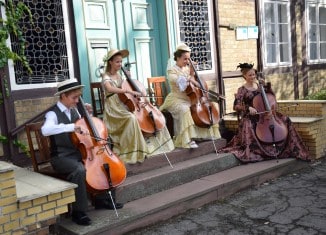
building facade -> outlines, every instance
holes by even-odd
[[[9,60],[8,67],[2,69],[1,77],[2,101],[0,105],[0,134],[15,139],[25,140],[24,124],[53,105],[57,99],[53,97],[57,82],[75,77],[85,86],[83,97],[85,101],[90,102],[90,84],[100,80],[99,76],[103,63],[103,58],[111,48],[128,49],[131,53],[124,63],[130,64],[132,78],[137,79],[146,86],[148,77],[165,75],[167,63],[179,42],[186,42],[192,49],[192,60],[196,62],[198,73],[202,79],[206,81],[210,89],[226,97],[226,101],[220,100],[221,116],[231,112],[234,94],[243,81],[237,68],[238,63],[247,62],[253,63],[262,77],[271,82],[278,100],[299,99],[325,87],[326,37],[326,1],[310,0],[289,1],[279,0],[149,0],[46,0],[38,1],[24,0],[33,15],[33,24],[26,19],[21,24],[26,42],[26,54],[33,72],[29,74],[20,63],[12,64]],[[0,156],[7,157],[15,162],[19,151],[10,144],[0,146]],[[13,36],[9,42],[14,51],[20,48]],[[4,13],[1,8],[2,18]]]

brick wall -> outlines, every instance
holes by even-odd
[[[225,93],[226,101],[225,99],[226,106],[226,110],[225,112],[226,114],[234,112],[233,107],[233,103],[235,98],[234,94],[236,94],[239,87],[245,82],[244,78],[240,76],[241,77],[232,78],[228,78],[223,80],[224,85],[225,89]]]
[[[45,110],[55,103],[56,103],[58,98],[56,97],[47,97],[45,98],[33,99],[29,99],[16,101],[14,102],[16,117],[17,126],[21,125]],[[27,145],[27,137],[25,132],[25,128],[24,130],[17,134],[18,141],[19,140]]]
[[[222,71],[232,71],[236,70],[236,66],[241,62],[251,62],[257,65],[257,39],[242,40],[236,41],[236,31],[224,27],[220,27],[221,51]],[[239,0],[234,1],[224,0],[218,0],[219,14],[219,21],[220,25],[228,25],[232,24],[238,26],[256,26],[255,11],[255,0],[245,0],[247,1]]]
[[[57,101],[57,97],[47,97],[45,98],[33,99],[19,100],[14,102],[14,107],[15,109],[17,126],[18,126],[22,124],[48,108],[52,105]]]
[[[45,195],[42,193],[39,195],[28,186],[18,179],[15,170],[16,169],[20,169],[5,162],[0,162],[0,234],[8,235],[11,234],[49,234],[49,226],[56,223],[60,215],[68,211],[68,204],[75,201],[74,189],[70,187],[56,193],[49,193]],[[43,176],[34,172],[30,172],[30,174],[37,174],[38,179]],[[21,192],[19,196],[17,190]],[[26,174],[29,173],[26,169]],[[22,177],[26,177],[24,174]]]
[[[296,122],[292,122],[299,133],[308,148],[310,153],[314,158],[318,158],[322,157],[326,155],[326,101],[310,100],[284,100],[278,102],[278,106],[282,113],[288,116],[293,117],[298,117]],[[308,122],[303,120],[309,120],[309,118],[316,118],[315,121]],[[300,117],[306,118],[300,120]],[[297,103],[299,105],[292,106]]]
[[[18,227],[19,227],[19,214],[15,213],[15,209],[17,208],[16,201],[17,203],[16,191],[15,184],[14,173],[13,169],[9,167],[4,167],[0,173],[0,229],[0,234],[4,234],[8,233]]]

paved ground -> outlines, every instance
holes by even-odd
[[[326,160],[324,159],[311,165],[311,168],[303,170],[294,174],[285,176],[264,184],[258,187],[241,192],[225,200],[212,203],[196,210],[192,210],[182,215],[173,218],[168,221],[140,230],[129,233],[135,235],[154,235],[165,234],[178,235],[185,234],[189,235],[206,234],[218,235],[220,234],[239,235],[248,234],[252,235],[259,234],[259,235],[272,234],[303,235],[326,234]]]

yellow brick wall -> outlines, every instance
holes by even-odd
[[[65,191],[52,194],[33,199],[21,200],[17,198],[14,170],[10,169],[9,171],[0,171],[0,234],[26,234],[33,231],[36,234],[48,234],[48,229],[49,225],[56,223],[56,219],[59,215],[68,212],[68,204],[69,204],[75,201],[74,189],[69,189]]]
[[[31,99],[15,101],[14,103],[14,107],[15,109],[17,126],[21,125],[22,124],[28,120],[34,117],[48,108],[52,105],[57,101],[57,97],[45,97],[47,98]]]
[[[325,134],[326,132],[324,127],[326,123],[326,122],[325,118],[323,121],[318,121],[311,123],[293,123],[295,127],[302,139],[308,149],[311,156],[315,159],[325,156],[326,152],[325,153],[326,148],[325,144],[326,144],[325,140],[326,136]]]
[[[257,39],[242,40],[236,41],[236,31],[228,29],[229,28],[220,27],[221,51],[222,71],[235,71],[238,63],[243,62],[251,62],[257,64]],[[234,1],[224,0],[218,0],[219,14],[219,21],[220,25],[228,25],[233,24],[237,26],[256,26],[255,11],[255,0],[245,0],[247,1],[239,0]]]
[[[326,72],[323,68],[323,70],[308,71],[309,83],[309,94],[310,94],[314,93],[318,91],[322,88],[326,89]]]
[[[326,101],[312,100],[279,100],[278,103],[278,110],[285,115],[295,117],[326,117]]]
[[[45,97],[47,98],[29,99],[25,100],[21,100],[14,102],[15,107],[16,117],[17,126],[18,126],[24,123],[34,117],[48,108],[56,102],[58,98],[56,97]],[[17,136],[18,140],[27,145],[28,145],[27,138],[25,131],[26,130],[22,130]]]
[[[245,81],[243,77],[237,77],[235,78],[228,78],[223,80],[224,85],[225,89],[225,93],[226,99],[225,98],[226,108],[226,114],[234,112],[233,107],[233,103],[235,98],[234,94],[237,93],[238,88],[243,84],[244,84]]]
[[[15,184],[14,173],[13,169],[8,169],[7,171],[1,172],[0,173],[0,210],[1,208],[0,215],[0,234],[9,234],[9,231],[13,230],[14,228],[19,227],[19,218],[17,218],[16,214],[14,214],[16,207],[16,203],[17,201]]]

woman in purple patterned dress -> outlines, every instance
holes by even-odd
[[[234,110],[240,114],[241,118],[238,131],[236,135],[232,139],[225,148],[221,149],[220,152],[232,152],[241,162],[256,162],[271,159],[277,159],[293,157],[299,159],[306,160],[310,160],[309,152],[288,117],[277,112],[276,115],[286,125],[288,132],[287,138],[283,141],[273,144],[269,143],[267,144],[260,141],[257,136],[255,131],[259,116],[256,109],[253,106],[253,100],[256,95],[260,94],[260,91],[256,77],[256,71],[253,67],[253,64],[244,63],[239,65],[243,76],[246,82],[238,89],[234,103]],[[273,94],[271,90],[269,91]]]

